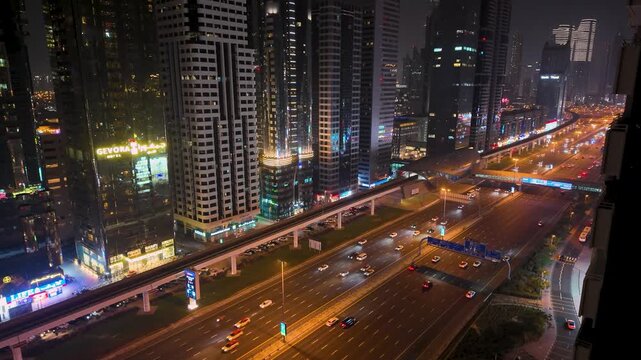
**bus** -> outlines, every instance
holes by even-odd
[[[590,226],[586,226],[583,230],[581,234],[580,233],[579,241],[582,242],[586,242],[588,236],[591,230],[591,228]]]

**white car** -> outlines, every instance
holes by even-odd
[[[458,208],[460,210],[461,210],[465,207],[463,206],[465,205],[462,204],[458,205],[457,209]]]
[[[241,329],[236,329],[226,337],[226,340],[229,341],[235,340],[243,334],[243,330]]]
[[[375,272],[376,271],[372,268],[369,268],[368,270],[364,272],[365,277],[366,276],[369,276]]]
[[[235,326],[233,327],[240,328],[241,328],[247,325],[251,320],[249,317],[247,317],[242,319],[233,325]]]
[[[349,271],[343,271],[345,272],[340,272],[339,275],[341,277],[346,277],[349,273]]]
[[[395,250],[398,251],[402,250],[404,248],[403,245],[399,245],[395,247]]]
[[[441,257],[439,256],[434,256],[431,261],[434,263],[438,263],[441,259]]]
[[[273,304],[272,300],[268,300],[270,299],[264,301],[258,306],[262,309],[266,308],[267,307],[272,305]]]
[[[367,239],[363,239],[359,241],[358,242],[359,245],[363,245],[367,243],[368,240]]]
[[[447,225],[448,221],[448,220],[445,219],[441,221],[440,224],[443,225]]]
[[[322,265],[318,267],[318,271],[323,271],[329,268],[329,265],[325,264]]]
[[[461,261],[458,266],[463,269],[467,268],[468,264],[466,261]]]
[[[477,260],[473,262],[473,267],[476,267],[477,268],[481,266],[481,261]]]
[[[421,234],[421,231],[420,230],[416,230],[413,232],[413,236],[417,236]]]
[[[333,317],[329,319],[328,319],[325,324],[326,326],[331,327],[337,323],[338,323],[340,319],[337,317]]]
[[[398,236],[399,235],[395,232],[393,232],[389,234],[389,237],[394,238]]]

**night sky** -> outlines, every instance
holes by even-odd
[[[604,60],[600,56],[605,48],[605,43],[612,41],[617,32],[622,32],[629,37],[630,32],[627,20],[627,0],[513,0],[513,8],[511,30],[522,32],[524,43],[524,63],[530,63],[540,60],[541,51],[544,43],[550,37],[552,28],[562,23],[577,25],[581,18],[597,18],[597,32],[594,58],[596,67]],[[399,58],[402,59],[413,47],[424,48],[424,26],[430,0],[401,0],[401,20]],[[44,32],[41,8],[41,0],[28,0],[26,4],[31,36],[28,40],[30,59],[34,75],[48,74],[50,70],[44,39]]]

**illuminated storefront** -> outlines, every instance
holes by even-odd
[[[65,276],[62,270],[56,269],[50,273],[30,280],[25,280],[14,286],[8,286],[2,288],[3,292],[0,295],[0,320],[5,321],[10,319],[12,310],[21,306],[25,306],[29,305],[36,306],[45,299],[57,296],[62,293],[62,289],[66,284]],[[12,285],[11,281],[16,281],[7,275],[5,285]]]

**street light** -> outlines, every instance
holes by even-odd
[[[441,189],[444,193],[444,198],[443,215],[443,220],[445,220],[446,205],[447,199],[447,194],[450,190],[445,188],[441,188]]]
[[[507,264],[508,266],[508,280],[511,280],[511,266],[509,261],[509,257],[508,256],[504,256],[503,259]]]
[[[281,306],[282,312],[282,322],[285,323],[285,295],[284,274],[284,268],[285,262],[281,260],[279,260],[281,264],[281,283],[282,303],[282,308]],[[285,341],[285,335],[283,335],[282,340]]]

